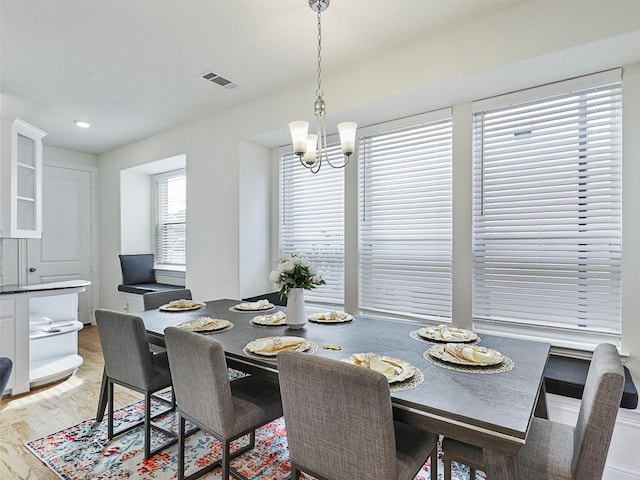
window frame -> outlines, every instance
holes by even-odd
[[[186,257],[187,211],[187,203],[186,199],[187,191],[186,183],[187,179],[186,174],[186,168],[181,168],[151,175],[151,180],[152,186],[151,190],[152,194],[152,245],[155,258],[155,269],[162,272],[167,275],[171,275],[171,272],[184,272],[186,269]],[[161,226],[160,212],[161,210],[158,195],[158,184],[163,181],[183,177],[185,182],[184,215],[184,221],[180,222],[165,222],[168,223],[179,223],[184,225],[184,247],[181,249],[184,256],[184,263],[172,263],[166,262],[164,256],[159,250],[159,242],[158,233]]]

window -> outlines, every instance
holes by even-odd
[[[280,209],[280,253],[297,253],[305,257],[313,263],[327,283],[305,293],[305,298],[314,301],[340,305],[344,303],[344,169],[335,169],[327,166],[314,175],[306,168],[301,165],[297,157],[292,153],[283,155],[281,160]],[[331,145],[329,149],[329,157],[334,164],[340,165],[343,158],[339,145]]]
[[[359,302],[361,311],[434,319],[445,322],[451,321],[452,299],[452,121],[449,109],[430,122],[360,138],[360,204],[359,247],[360,253]]]
[[[154,234],[155,256],[157,266],[167,268],[186,267],[186,177],[185,170],[181,169],[152,176],[153,187],[154,223]]]
[[[473,305],[474,318],[504,324],[534,326],[538,329],[548,327],[565,334],[588,332],[592,335],[619,336],[621,325],[621,97],[620,71],[614,71],[587,77],[501,97],[474,104],[474,194],[473,217],[474,298]]]

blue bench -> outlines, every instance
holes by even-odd
[[[180,286],[161,283],[156,282],[154,266],[154,254],[129,254],[127,255],[119,255],[122,271],[123,282],[118,287],[118,291],[134,294],[142,295],[149,292],[178,289],[184,288]]]
[[[553,355],[549,357],[545,371],[545,386],[547,393],[551,393],[573,398],[581,399],[590,363],[590,361],[586,360],[568,357]],[[625,382],[620,408],[635,409],[638,404],[638,392],[628,369],[624,366]]]

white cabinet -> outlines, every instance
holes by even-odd
[[[83,359],[78,353],[78,331],[84,326],[78,320],[78,294],[85,291],[90,282],[79,280],[22,287],[12,286],[0,286],[0,357],[6,356],[12,359],[14,363],[13,372],[7,389],[14,395],[26,392],[31,388],[60,380],[73,374],[83,363]]]
[[[1,356],[10,358],[15,364],[15,358],[16,354],[15,347],[15,299],[0,299],[0,348]],[[14,375],[12,374],[6,388],[7,390],[12,390],[14,385]]]
[[[3,192],[0,227],[2,237],[23,238],[40,238],[42,230],[42,170],[43,166],[42,153],[42,139],[47,133],[16,117],[11,124],[3,124],[2,140],[3,144],[2,188]]]
[[[118,292],[121,305],[122,311],[133,314],[134,313],[144,311],[144,303],[142,297],[142,295],[125,292]]]

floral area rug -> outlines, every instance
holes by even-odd
[[[63,480],[112,479],[172,480],[177,478],[177,444],[163,450],[147,461],[144,460],[144,434],[142,425],[109,441],[107,437],[107,421],[106,416],[101,423],[91,419],[56,433],[27,443],[27,447],[43,462]],[[290,469],[284,420],[281,418],[256,431],[256,447],[231,462],[240,473],[252,479],[277,480],[286,478]],[[211,436],[199,432],[187,438],[187,474],[221,458],[221,444]],[[128,423],[134,423],[143,416],[143,401],[115,411],[115,431]],[[177,414],[171,412],[156,422],[176,432]],[[454,463],[452,475],[453,480],[465,480],[469,478],[468,468]],[[428,462],[414,480],[430,480]],[[155,430],[152,434],[152,447],[167,439]],[[219,468],[201,478],[210,480],[222,478]],[[153,408],[156,412],[166,408],[164,404],[153,401]],[[249,440],[245,437],[238,440],[232,447],[242,446]],[[440,458],[438,480],[443,480],[443,465]],[[485,476],[479,473],[476,480],[486,480]]]

